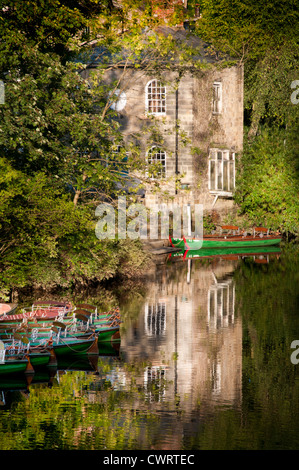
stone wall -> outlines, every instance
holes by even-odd
[[[206,210],[211,210],[216,197],[209,192],[208,183],[208,157],[210,148],[214,148],[227,149],[236,153],[236,159],[239,151],[242,152],[243,140],[243,69],[238,67],[232,67],[221,70],[215,70],[206,74],[195,82],[194,119],[194,130],[193,143],[197,150],[193,162],[194,167],[193,194],[194,199],[201,201]],[[222,108],[220,114],[213,114],[212,109],[212,88],[215,81],[221,83],[222,87]],[[219,198],[214,206],[221,212],[226,209],[230,211],[233,207],[233,199]]]

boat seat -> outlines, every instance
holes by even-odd
[[[256,237],[258,236],[262,238],[265,235],[269,235],[269,229],[268,229],[264,227],[255,227],[253,230],[253,236]]]
[[[220,227],[221,231],[221,235],[223,234],[230,235],[234,235],[239,234],[239,228],[238,226],[230,225],[224,225]]]

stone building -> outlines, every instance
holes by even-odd
[[[222,213],[229,212],[233,206],[232,196],[235,188],[236,158],[242,150],[243,130],[243,70],[241,66],[235,65],[226,68],[219,57],[210,53],[207,45],[199,38],[191,34],[182,27],[172,28],[166,26],[159,29],[166,36],[170,35],[178,42],[194,47],[195,52],[189,65],[182,70],[174,65],[161,64],[157,73],[148,66],[139,68],[131,67],[125,60],[112,67],[107,68],[105,82],[117,84],[114,91],[117,98],[111,105],[117,112],[122,133],[126,141],[139,133],[139,143],[146,162],[151,163],[159,162],[159,170],[153,175],[147,175],[156,181],[166,200],[177,204],[196,203],[203,204],[204,211],[216,210]],[[143,198],[147,207],[162,201],[162,195],[147,188]],[[140,132],[155,122],[159,131],[163,137],[163,143],[151,139],[151,133]],[[91,62],[86,70],[86,75],[98,65],[96,60]]]

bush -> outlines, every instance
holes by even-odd
[[[244,152],[238,163],[235,198],[235,202],[239,205],[241,213],[247,216],[251,223],[266,226],[274,230],[279,230],[283,233],[298,235],[299,229],[298,216],[299,212],[298,191],[298,172],[296,166],[296,161],[286,142],[286,134],[284,130],[278,129],[265,129],[255,139],[252,143],[246,142],[244,146]]]

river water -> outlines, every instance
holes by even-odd
[[[207,449],[232,450],[299,449],[299,353],[291,342],[299,340],[298,269],[298,248],[289,245],[276,252],[243,257],[211,258],[184,258],[180,256],[160,256],[145,281],[94,294],[92,300],[90,293],[79,300],[119,303],[122,315],[121,340],[120,346],[107,344],[103,346],[96,361],[74,359],[61,362],[57,371],[51,375],[47,369],[37,372],[30,383],[22,376],[6,379],[0,377],[0,450],[35,450],[39,449],[90,450],[175,450],[185,451]]]

